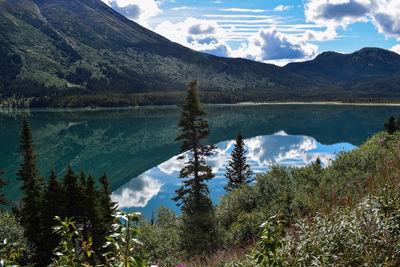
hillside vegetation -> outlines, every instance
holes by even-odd
[[[124,106],[179,103],[189,80],[196,78],[200,81],[201,97],[202,101],[208,103],[235,103],[245,101],[334,101],[396,101],[400,99],[398,89],[400,68],[399,63],[399,55],[382,49],[368,48],[346,55],[331,52],[321,54],[314,61],[290,64],[284,68],[243,59],[223,58],[194,51],[172,42],[124,17],[99,0],[0,0],[0,82],[1,106]]]
[[[183,91],[188,81],[195,77],[202,81],[201,88],[206,91],[212,91],[213,99],[221,99],[225,102],[233,102],[245,99],[248,91],[263,89],[277,90],[288,89],[295,86],[303,88],[310,88],[310,82],[299,76],[283,71],[278,67],[242,59],[221,58],[193,51],[170,41],[142,27],[119,14],[99,0],[45,1],[20,0],[14,1],[0,0],[1,10],[0,15],[1,27],[0,39],[2,61],[11,62],[2,67],[1,73],[6,73],[1,76],[3,97],[10,97],[15,95],[17,99],[33,97],[31,105],[60,105],[64,106],[85,105],[85,100],[101,105],[117,105],[112,99],[116,98],[119,105],[132,105],[138,103],[158,103],[167,93]],[[135,93],[146,94],[146,99],[142,101]],[[74,103],[76,94],[81,96],[82,102]],[[132,96],[125,103],[122,99],[122,95]],[[172,98],[169,103],[178,102]]]

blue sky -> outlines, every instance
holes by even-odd
[[[289,62],[309,60],[325,51],[332,51],[350,53],[365,47],[380,47],[400,53],[400,0],[282,0],[202,0],[198,1],[178,0],[102,0],[107,4],[127,17],[175,42],[179,43],[195,50],[226,57],[240,57],[273,64],[283,65]]]

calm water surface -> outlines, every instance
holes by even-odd
[[[0,110],[0,169],[6,170],[5,178],[10,181],[10,185],[6,187],[7,197],[13,200],[20,198],[19,183],[15,178],[20,160],[18,155],[19,135],[23,113],[27,115],[33,132],[41,175],[47,176],[52,165],[61,176],[65,173],[69,161],[78,173],[82,168],[98,177],[106,170],[113,192],[113,197],[124,208],[144,211],[147,215],[160,204],[174,207],[174,203],[170,200],[181,181],[176,177],[183,163],[173,158],[180,153],[178,143],[173,140],[179,132],[176,126],[180,116],[180,110],[175,107],[140,107],[142,108],[122,109],[76,110],[58,109]],[[370,106],[311,105],[274,105],[232,106],[222,105],[220,106],[205,106],[211,127],[210,142],[217,144],[218,149],[210,162],[217,177],[210,182],[211,196],[215,201],[222,194],[226,180],[223,174],[233,146],[232,141],[240,130],[245,138],[248,151],[248,158],[255,173],[262,172],[267,169],[270,162],[293,165],[303,165],[315,160],[318,155],[326,165],[339,150],[348,150],[363,143],[373,133],[383,130],[383,124],[391,114],[398,116],[400,107]]]

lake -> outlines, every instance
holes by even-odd
[[[6,186],[7,197],[15,201],[20,197],[19,184],[15,177],[20,161],[18,153],[19,135],[24,113],[29,118],[38,157],[38,165],[41,175],[47,176],[52,165],[61,176],[65,173],[68,162],[78,173],[82,168],[98,177],[105,171],[108,175],[113,192],[113,199],[119,201],[121,208],[143,211],[148,216],[158,205],[166,205],[174,209],[174,203],[170,200],[181,181],[177,177],[178,171],[183,163],[173,158],[180,153],[179,148],[180,144],[173,141],[179,130],[176,125],[180,117],[180,109],[172,106],[161,107],[149,107],[87,110],[83,109],[48,109],[0,110],[0,169],[6,170],[4,178],[10,181],[10,185]],[[325,165],[339,150],[348,150],[360,145],[372,134],[383,130],[383,124],[390,115],[398,116],[400,108],[392,106],[311,105],[304,104],[278,105],[220,105],[204,106],[211,128],[210,141],[219,147],[210,162],[217,177],[210,182],[211,196],[215,201],[223,193],[225,184],[224,171],[233,147],[233,141],[240,129],[246,141],[247,155],[254,173],[265,172],[271,162],[289,165],[305,165],[320,157]]]

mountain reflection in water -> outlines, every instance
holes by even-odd
[[[258,136],[244,140],[247,151],[246,157],[252,169],[255,174],[265,172],[271,163],[292,166],[303,166],[315,161],[319,156],[324,166],[328,165],[331,159],[335,157],[335,153],[343,150],[347,151],[356,147],[348,143],[339,143],[331,145],[324,145],[315,140],[313,137],[296,135],[288,135],[283,130],[272,135]],[[182,179],[178,179],[179,171],[184,165],[185,160],[178,160],[177,155],[133,179],[113,193],[112,197],[114,201],[118,202],[119,208],[131,210],[141,211],[148,217],[154,209],[163,205],[176,210],[176,204],[170,199],[175,196],[174,192],[182,183]],[[226,167],[231,157],[231,153],[234,148],[234,140],[220,142],[216,144],[217,148],[214,153],[207,161],[212,167],[215,177],[208,183],[213,201],[217,201],[219,196],[224,194],[223,188],[227,181],[224,176]]]

